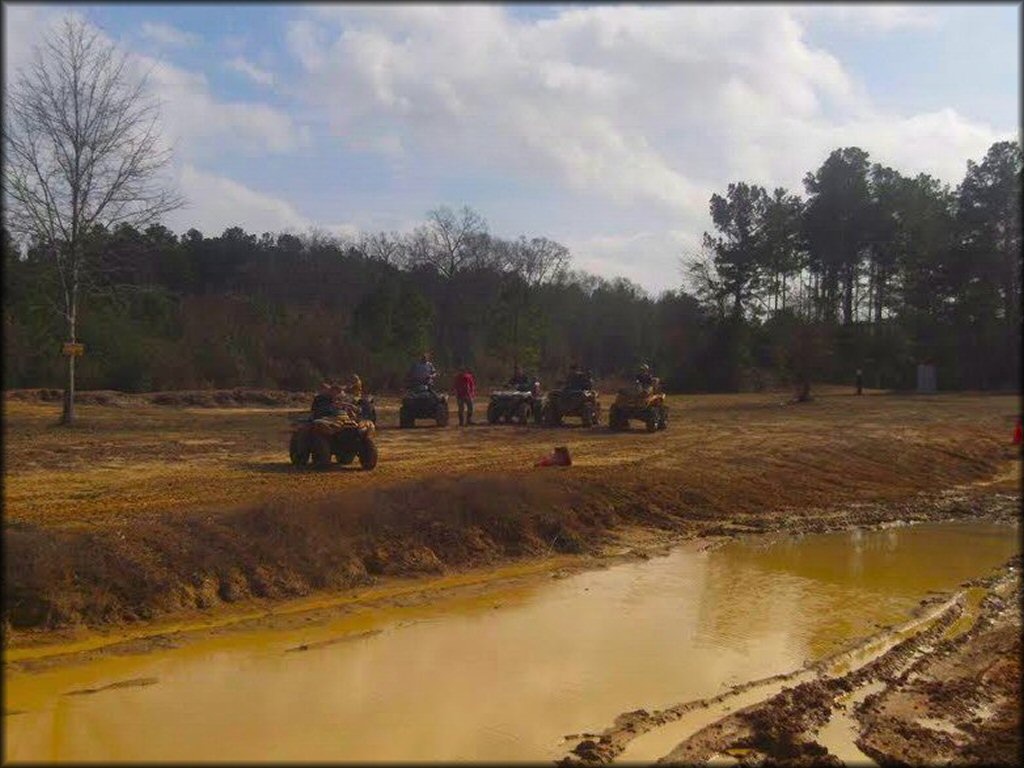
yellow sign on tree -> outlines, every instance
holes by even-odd
[[[66,356],[80,356],[84,354],[84,344],[76,342],[64,342],[62,348],[62,354]]]

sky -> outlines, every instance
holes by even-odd
[[[606,277],[626,276],[653,293],[682,285],[681,260],[697,254],[703,232],[710,230],[709,197],[740,180],[803,193],[802,179],[838,147],[859,145],[875,160],[907,174],[928,173],[954,186],[962,180],[968,159],[979,161],[992,142],[1020,138],[1020,4],[701,5],[295,4],[43,4],[3,3],[5,79],[9,83],[51,24],[70,11],[84,16],[136,59],[162,103],[163,133],[174,146],[173,180],[189,204],[164,222],[179,234],[194,226],[211,237],[236,224],[253,233],[320,229],[348,236],[376,230],[410,231],[437,205],[471,206],[486,218],[492,235],[550,237],[570,247],[574,266]]]

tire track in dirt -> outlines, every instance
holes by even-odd
[[[922,602],[911,620],[861,641],[858,645],[793,673],[745,683],[716,696],[649,713],[642,709],[620,715],[610,727],[599,734],[583,734],[568,738],[583,737],[560,762],[564,765],[621,762],[702,763],[712,759],[741,763],[840,764],[844,761],[909,764],[962,758],[972,752],[1003,761],[1020,753],[1019,734],[1015,745],[1006,724],[1019,723],[1019,703],[1012,693],[1020,691],[1020,668],[1017,660],[1014,680],[1005,670],[1017,657],[1001,655],[1013,651],[1013,643],[1002,642],[979,669],[959,660],[978,638],[1002,620],[998,632],[1016,631],[1016,651],[1020,651],[1020,559],[1018,555],[994,576],[965,583],[951,598],[936,596]],[[987,734],[977,715],[979,705],[957,679],[981,679],[999,676],[1002,687],[987,699],[990,706],[1004,714],[1002,721]],[[901,702],[945,686],[940,706],[933,708],[940,719],[921,724],[920,704]],[[967,591],[980,585],[986,594],[977,611],[967,611]],[[937,683],[920,682],[925,669],[940,667]],[[973,620],[969,629],[950,633],[965,618]]]

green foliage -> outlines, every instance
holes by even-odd
[[[470,227],[460,250],[437,251],[441,230],[362,238],[358,245],[319,234],[249,234],[236,226],[211,239],[192,229],[179,237],[162,226],[95,228],[82,241],[97,267],[83,299],[78,332],[87,349],[78,371],[82,387],[127,390],[251,386],[310,389],[326,378],[358,372],[370,390],[398,388],[412,360],[429,349],[448,378],[459,359],[471,365],[484,385],[507,378],[514,360],[552,386],[574,360],[603,376],[625,375],[641,360],[649,361],[670,390],[737,390],[774,382],[833,381],[851,384],[858,368],[869,386],[913,386],[916,363],[935,362],[942,387],[1019,386],[1021,302],[1021,145],[996,143],[954,191],[929,176],[905,177],[856,148],[838,149],[805,178],[807,198],[738,181],[709,201],[715,232],[704,236],[705,258],[686,265],[694,293],[668,291],[656,299],[629,281],[567,271],[568,251],[546,238],[504,240],[488,235],[482,219],[464,211],[449,224]],[[36,247],[19,247],[3,233],[5,387],[60,386],[64,324],[55,303],[59,283],[50,259]]]

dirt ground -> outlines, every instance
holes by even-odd
[[[188,407],[157,405],[157,397],[103,398],[107,405],[80,405],[78,426],[58,428],[56,403],[8,394],[4,404],[5,621],[10,642],[37,641],[33,631],[142,622],[190,611],[210,612],[228,604],[296,597],[375,583],[391,577],[436,575],[544,555],[588,553],[631,527],[675,536],[721,535],[786,527],[809,531],[886,521],[975,514],[972,503],[935,497],[944,489],[962,485],[975,494],[1019,493],[1019,453],[1009,442],[1020,404],[1017,396],[969,395],[906,396],[821,389],[812,403],[788,406],[786,394],[670,396],[670,429],[647,435],[637,423],[629,434],[600,429],[498,426],[398,429],[395,400],[378,401],[380,464],[372,473],[339,466],[327,471],[297,470],[287,462],[288,415],[296,410],[279,407]],[[532,465],[556,445],[568,446],[573,467],[538,469]],[[252,397],[232,396],[222,402],[251,403]],[[922,502],[922,493],[943,503]]]

